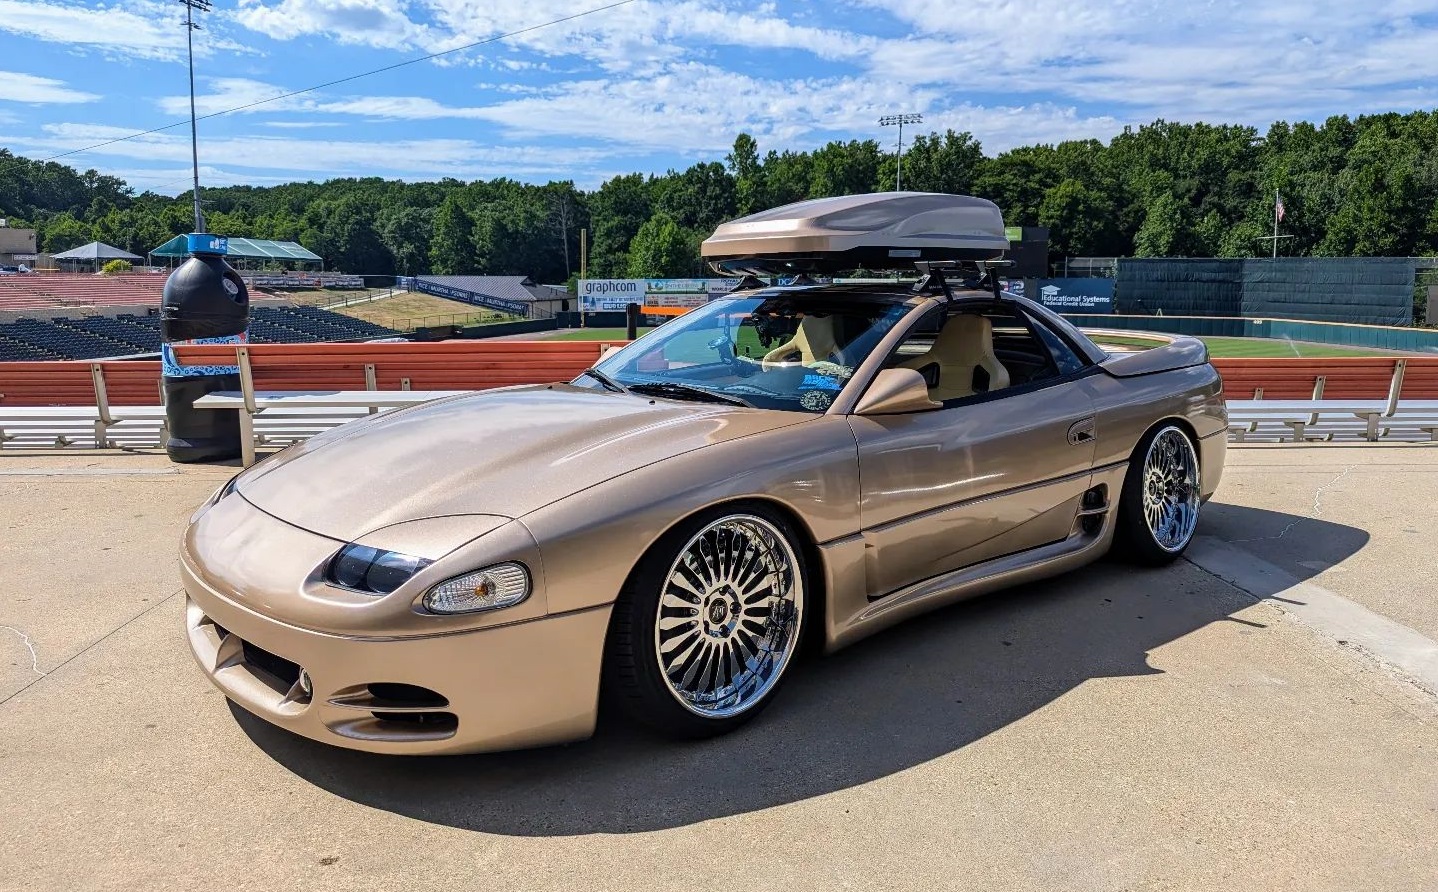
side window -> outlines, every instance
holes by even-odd
[[[917,370],[928,385],[931,398],[943,403],[1058,378],[1061,374],[1047,346],[1034,335],[1026,320],[1004,307],[970,305],[945,313],[940,311],[921,321],[896,351],[889,365]]]
[[[1035,335],[1026,318],[1006,307],[986,314],[992,325],[995,356],[1006,372],[1009,380],[1009,386],[1018,386],[1038,383],[1059,377],[1060,373],[1047,347]]]
[[[1087,363],[1075,353],[1063,339],[1039,320],[1029,316],[1028,321],[1031,328],[1037,335],[1047,349],[1060,374],[1067,375],[1077,373],[1087,367]]]
[[[908,366],[907,360],[911,360],[925,355],[930,351],[945,321],[945,311],[941,308],[930,312],[918,321],[895,350],[894,354],[887,363],[888,367]]]

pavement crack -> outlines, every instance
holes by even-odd
[[[1359,465],[1351,464],[1346,467],[1335,477],[1315,490],[1313,504],[1307,516],[1297,518],[1289,524],[1275,536],[1269,536],[1253,538],[1231,540],[1232,543],[1278,540],[1282,539],[1296,527],[1307,521],[1319,518],[1322,514],[1322,497],[1324,492],[1337,484]]]
[[[55,666],[48,673],[35,669],[42,677],[46,677],[58,671],[150,613],[168,603],[186,591],[182,588],[158,600],[105,634]],[[0,705],[10,701],[41,680],[38,676],[22,687],[0,700]],[[28,647],[28,637],[9,626],[0,627],[10,629],[25,637]],[[35,654],[32,646],[31,653]]]
[[[0,629],[4,629],[14,633],[19,636],[31,655],[32,659],[32,669],[37,675],[42,677],[48,674],[38,668],[38,655],[35,647],[28,634],[14,627],[6,625],[0,625]]]

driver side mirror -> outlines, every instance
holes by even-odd
[[[878,373],[854,409],[854,414],[862,416],[904,414],[942,409],[942,403],[931,400],[926,382],[919,372],[906,368],[888,368]]]

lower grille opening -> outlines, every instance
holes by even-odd
[[[445,712],[390,712],[376,711],[371,714],[383,724],[393,727],[397,726],[430,732],[452,732],[457,728],[458,720],[456,714]]]
[[[1108,488],[1106,484],[1101,484],[1086,491],[1082,496],[1080,508],[1080,528],[1085,535],[1096,535],[1102,530],[1104,517],[1109,511],[1109,501]]]
[[[1106,508],[1107,502],[1107,487],[1104,483],[1087,490],[1083,495],[1082,504],[1082,508],[1086,510],[1094,510]]]
[[[257,669],[273,677],[286,691],[298,681],[301,669],[297,664],[269,652],[247,641],[242,641],[242,647],[245,660],[253,669]]]
[[[366,688],[375,701],[391,704],[397,707],[426,707],[438,710],[448,706],[448,700],[438,693],[425,687],[403,683],[369,683]]]

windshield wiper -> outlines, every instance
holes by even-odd
[[[634,393],[646,393],[670,398],[730,404],[753,409],[752,404],[740,398],[718,393],[691,385],[669,382],[646,382],[632,385],[627,389]]]
[[[593,378],[607,389],[615,392],[624,393],[629,392],[627,388],[616,381],[608,375],[595,368],[586,368],[580,375],[582,376],[586,375]]]

